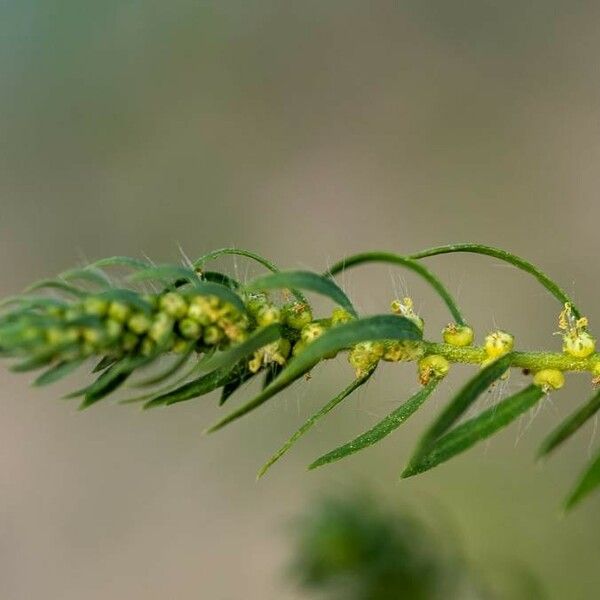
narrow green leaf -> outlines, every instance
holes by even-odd
[[[411,462],[402,474],[403,479],[426,471],[446,461],[470,448],[478,442],[489,437],[512,422],[519,416],[531,408],[543,397],[544,393],[540,386],[532,384],[523,390],[505,399],[496,405],[486,410],[479,415],[459,425],[438,439],[433,445],[428,453],[415,462]]]
[[[428,453],[433,443],[449,429],[468,409],[482,393],[486,390],[506,372],[514,355],[510,352],[484,368],[476,375],[459,391],[426,432],[423,436],[410,462],[419,462],[420,457]]]
[[[118,358],[113,356],[107,356],[102,357],[100,361],[96,364],[92,370],[92,373],[97,373],[104,370],[116,362],[117,362]]]
[[[353,382],[308,419],[262,467],[259,471],[257,478],[261,478],[273,464],[279,460],[294,444],[300,438],[310,429],[311,429],[318,420],[327,414],[354,391],[368,381],[375,369],[373,369],[367,374],[354,380]]]
[[[197,281],[193,286],[186,288],[184,293],[187,295],[210,295],[215,296],[224,302],[231,304],[241,313],[246,313],[246,308],[240,296],[228,287],[217,282],[203,281]]]
[[[420,276],[431,285],[446,304],[454,319],[458,324],[465,325],[465,320],[456,302],[450,293],[439,279],[435,275],[416,260],[412,258],[392,253],[376,251],[357,254],[343,259],[334,264],[324,275],[331,277],[350,268],[366,263],[382,263],[395,264],[411,270]]]
[[[231,422],[248,413],[285,388],[311,369],[321,360],[335,352],[346,349],[360,342],[378,340],[421,340],[421,333],[414,323],[405,318],[393,315],[375,315],[350,322],[328,330],[319,338],[314,341],[302,352],[293,358],[282,372],[272,383],[253,399],[211,427],[208,432],[216,431]]]
[[[169,405],[196,398],[209,393],[221,387],[228,382],[231,376],[231,368],[227,367],[212,371],[167,393],[158,396],[147,402],[144,406],[145,409],[151,408],[163,405]]]
[[[69,294],[75,297],[80,298],[87,294],[86,292],[59,279],[44,279],[31,285],[25,289],[25,293],[27,293],[42,289],[55,289]]]
[[[249,370],[247,366],[247,361],[243,359],[233,372],[234,378],[230,380],[223,386],[219,403],[220,406],[224,404],[230,396],[238,390],[245,383],[255,377],[258,374]]]
[[[596,489],[600,484],[600,453],[599,453],[581,475],[575,487],[567,499],[564,506],[566,511],[570,510],[578,504],[588,495]]]
[[[206,281],[220,284],[225,286],[234,291],[240,289],[240,283],[233,278],[225,274],[213,271],[203,271],[201,274],[201,279]]]
[[[63,378],[76,370],[86,359],[83,358],[70,361],[62,361],[44,372],[34,381],[33,385],[39,387],[53,383]]]
[[[272,262],[266,258],[256,253],[246,250],[229,247],[215,250],[205,254],[197,259],[194,263],[194,267],[201,267],[206,261],[213,260],[225,255],[240,256],[253,260],[273,272],[279,272],[280,269]],[[306,299],[302,293],[297,290],[292,290],[293,295],[301,302],[306,303]]]
[[[186,280],[192,283],[199,282],[199,276],[194,270],[187,267],[176,265],[167,265],[161,265],[146,267],[145,269],[137,271],[128,277],[129,281],[137,282],[151,280],[157,280],[167,282],[174,282],[180,279]]]
[[[180,355],[176,356],[175,360],[164,369],[147,378],[135,383],[135,387],[139,388],[143,387],[147,387],[159,384],[168,379],[180,371],[188,362],[190,357],[194,351],[194,345],[191,343],[187,350]]]
[[[90,266],[102,268],[114,266],[134,268],[134,270],[145,269],[152,265],[148,261],[125,256],[114,256],[112,257],[104,258],[94,262]]]
[[[216,353],[213,357],[205,362],[203,369],[207,371],[225,367],[231,367],[243,359],[250,357],[256,351],[263,347],[280,339],[282,335],[282,327],[278,324],[274,323],[266,327],[259,329],[247,338],[244,342],[233,345],[225,351]]]
[[[155,356],[150,357],[126,357],[111,366],[98,377],[95,382],[76,395],[80,395],[84,394],[84,399],[80,405],[80,409],[84,409],[94,404],[114,391],[123,383],[127,380],[134,370],[154,360]]]
[[[262,387],[264,389],[284,370],[284,366],[277,363],[272,363],[267,367]]]
[[[38,369],[47,365],[52,361],[56,353],[53,349],[51,353],[49,352],[37,354],[25,360],[10,367],[10,371],[19,373],[26,372]]]
[[[588,402],[573,413],[558,426],[543,442],[538,453],[538,457],[546,456],[580,429],[591,417],[595,415],[600,408],[600,391],[598,391]]]
[[[442,254],[461,252],[466,253],[475,253],[490,256],[508,263],[523,271],[528,273],[535,277],[541,285],[563,304],[567,303],[571,304],[573,314],[577,317],[580,317],[580,312],[570,298],[560,286],[534,265],[520,257],[504,250],[479,244],[467,243],[461,243],[432,248],[409,256],[416,260]]]
[[[354,316],[358,316],[351,302],[346,295],[331,279],[313,272],[307,271],[281,271],[260,277],[254,280],[248,284],[247,289],[261,291],[272,289],[298,289],[314,292],[326,296],[345,309]]]
[[[87,281],[98,285],[102,287],[111,287],[111,282],[107,275],[101,270],[91,266],[88,267],[73,269],[63,272],[59,276],[63,281],[82,280]]]
[[[360,435],[351,441],[333,450],[314,461],[308,468],[313,469],[339,460],[343,458],[366,448],[378,442],[390,434],[409,418],[425,401],[431,394],[437,386],[440,380],[438,379],[431,379],[429,383],[420,389],[404,403],[366,432]]]

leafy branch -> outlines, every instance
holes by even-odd
[[[95,358],[93,383],[68,395],[82,398],[81,409],[95,404],[168,355],[171,363],[132,384],[148,391],[121,401],[143,403],[144,408],[172,405],[221,389],[220,405],[245,384],[262,374],[264,381],[262,391],[207,429],[213,432],[251,412],[309,373],[316,365],[346,353],[356,378],[303,424],[260,470],[260,477],[321,419],[370,379],[380,361],[416,363],[421,389],[369,430],[312,462],[310,469],[334,462],[379,442],[407,421],[435,391],[455,362],[475,365],[480,370],[453,398],[424,433],[401,477],[413,476],[437,466],[504,428],[539,402],[544,395],[564,386],[564,372],[589,373],[594,386],[600,382],[600,358],[586,319],[559,285],[528,261],[503,250],[476,244],[455,244],[404,256],[387,252],[366,252],[342,259],[323,274],[310,271],[282,271],[268,259],[249,251],[228,247],[208,253],[188,265],[154,265],[145,260],[120,256],[104,259],[33,284],[22,294],[0,302],[0,356],[18,361],[10,367],[17,372],[45,369],[33,383],[38,386],[54,383]],[[562,305],[558,323],[563,342],[562,352],[515,352],[513,335],[501,330],[490,332],[479,346],[474,344],[474,333],[444,283],[420,261],[428,257],[459,252],[476,253],[504,261],[533,276]],[[391,301],[391,314],[360,316],[346,294],[335,282],[335,275],[367,263],[385,263],[408,269],[426,281],[444,302],[454,320],[442,331],[442,342],[423,339],[424,321],[414,311],[410,297]],[[462,421],[466,412],[486,390],[508,376],[512,367],[531,375],[531,384],[475,417]],[[555,429],[541,446],[540,455],[548,455],[580,429],[600,408],[599,392]],[[255,261],[270,272],[243,284],[224,272],[205,270],[206,263],[229,254]],[[600,485],[600,455],[591,462],[566,504],[571,507]],[[337,305],[329,316],[316,317],[305,293],[322,295]],[[113,267],[131,272],[123,279],[111,277],[106,272]]]

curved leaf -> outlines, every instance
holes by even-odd
[[[574,489],[565,502],[565,510],[570,510],[575,506],[583,499],[597,488],[600,484],[600,452],[584,471]]]
[[[163,405],[169,405],[196,398],[211,392],[221,387],[228,382],[231,377],[231,368],[227,367],[212,371],[171,391],[153,398],[144,405],[144,409],[152,408]]]
[[[278,272],[279,268],[272,262],[259,254],[246,250],[230,247],[215,250],[205,254],[197,259],[192,266],[197,267],[201,267],[206,261],[213,260],[225,255],[240,256],[253,260],[273,272]],[[306,299],[302,293],[297,290],[292,290],[293,295],[301,302],[306,303]]]
[[[484,368],[459,391],[426,432],[423,436],[410,462],[419,462],[420,457],[428,453],[431,445],[451,427],[477,399],[483,392],[502,376],[509,367],[514,356],[510,352]]]
[[[105,258],[93,262],[90,266],[99,268],[115,266],[128,267],[136,270],[149,268],[147,267],[151,266],[150,261],[124,256],[115,256],[111,257]]]
[[[435,275],[416,260],[412,258],[386,252],[366,252],[347,257],[336,263],[327,271],[326,275],[333,276],[341,272],[358,265],[371,262],[394,264],[402,266],[411,270],[419,275],[430,284],[446,304],[457,324],[465,325],[465,320],[454,299],[450,293]]]
[[[34,381],[33,385],[38,387],[50,384],[55,382],[75,371],[86,359],[82,358],[71,361],[63,361],[47,370],[43,373]]]
[[[206,281],[211,282],[217,283],[225,286],[234,291],[240,289],[240,283],[235,279],[225,274],[213,271],[205,271],[201,273],[201,279]]]
[[[300,289],[317,293],[328,297],[356,317],[357,314],[351,302],[343,291],[331,279],[313,272],[307,271],[282,271],[257,278],[248,284],[247,289],[252,290],[260,291],[272,289]]]
[[[461,252],[468,253],[475,253],[490,256],[508,263],[523,271],[528,273],[535,277],[540,283],[547,290],[564,305],[566,303],[570,304],[574,315],[578,318],[581,314],[573,302],[560,286],[534,265],[520,257],[504,250],[479,244],[465,243],[448,245],[429,249],[410,255],[411,258],[416,260],[442,254]]]
[[[27,293],[42,289],[55,289],[69,294],[78,298],[80,298],[86,295],[84,291],[59,279],[44,279],[31,285],[25,289],[25,293]]]
[[[538,453],[538,457],[546,456],[580,429],[591,417],[595,415],[600,408],[600,391],[598,391],[588,402],[573,413],[558,426],[544,441]]]
[[[136,282],[151,280],[157,280],[165,282],[174,282],[181,279],[187,280],[191,283],[195,283],[200,280],[198,275],[194,270],[187,267],[176,265],[166,265],[150,266],[137,271],[128,277],[128,280]]]
[[[425,401],[431,394],[437,386],[440,380],[433,378],[427,385],[423,387],[391,413],[366,432],[360,435],[351,441],[337,448],[322,456],[309,465],[309,469],[313,469],[339,460],[343,458],[366,448],[378,442],[390,434],[409,418]]]
[[[82,268],[71,269],[60,274],[59,277],[65,281],[80,280],[88,281],[101,286],[102,287],[111,287],[111,282],[107,275],[99,269],[90,266]]]
[[[279,460],[293,445],[296,441],[308,431],[319,419],[327,414],[354,391],[368,381],[375,369],[365,375],[356,379],[318,411],[311,416],[287,441],[261,468],[258,473],[257,478],[261,478],[273,464]]]
[[[459,425],[437,440],[426,455],[415,462],[411,462],[402,474],[403,479],[426,471],[446,461],[470,448],[478,442],[488,437],[509,424],[520,415],[534,406],[544,396],[544,391],[538,385],[532,384],[523,390],[505,399],[496,405],[486,410],[476,417]]]
[[[421,333],[414,323],[405,318],[393,315],[377,315],[360,319],[338,326],[327,331],[319,338],[314,341],[302,352],[293,358],[277,378],[266,388],[252,400],[211,427],[208,432],[216,431],[231,422],[248,413],[285,388],[311,369],[317,363],[333,353],[350,347],[360,342],[378,340],[421,340]]]
[[[139,388],[152,386],[161,383],[180,371],[187,363],[194,350],[194,345],[190,344],[188,348],[180,355],[176,356],[175,360],[163,370],[154,374],[148,378],[140,381],[135,382],[135,387]]]

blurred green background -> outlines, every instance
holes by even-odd
[[[358,1],[251,2],[22,0],[0,3],[0,295],[14,294],[30,282],[83,261],[113,254],[148,255],[159,261],[178,259],[178,244],[192,257],[225,244],[246,247],[270,256],[283,266],[322,269],[345,254],[372,248],[408,252],[451,241],[476,241],[506,247],[538,263],[559,280],[587,311],[594,331],[600,326],[597,237],[600,142],[600,5],[594,2]],[[575,376],[534,415],[452,462],[421,477],[398,483],[398,474],[418,434],[470,371],[457,367],[437,397],[402,430],[377,447],[318,472],[305,472],[308,461],[367,427],[418,387],[412,367],[386,366],[368,387],[316,428],[265,480],[255,484],[255,469],[310,413],[332,396],[352,374],[341,359],[244,420],[208,439],[199,434],[218,414],[212,398],[148,414],[107,402],[84,413],[57,399],[62,389],[29,390],[23,377],[0,370],[0,597],[10,599],[128,599],[287,600],[302,597],[281,571],[290,554],[280,526],[318,490],[334,491],[348,484],[373,488],[389,501],[447,514],[456,524],[469,559],[485,566],[508,560],[528,566],[545,583],[550,599],[597,598],[600,495],[590,499],[567,519],[560,518],[559,504],[588,457],[595,437],[592,424],[546,465],[534,465],[533,454],[543,435],[588,394],[589,383]],[[497,324],[515,333],[520,347],[560,347],[553,333],[559,306],[523,274],[477,256],[447,256],[430,260],[458,297],[480,336]],[[364,311],[386,310],[390,299],[404,288],[412,295],[433,337],[448,319],[438,299],[410,275],[377,267],[349,273],[343,284]]]

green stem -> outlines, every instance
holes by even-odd
[[[562,353],[540,352],[513,352],[514,358],[511,362],[511,367],[526,369],[537,371],[544,369],[555,369],[563,371],[587,371],[595,373],[600,369],[600,353],[595,353],[585,358],[577,358]],[[446,344],[423,341],[422,344],[425,354],[436,354],[442,356],[452,363],[480,364],[488,358],[484,348],[479,346],[459,347]]]

